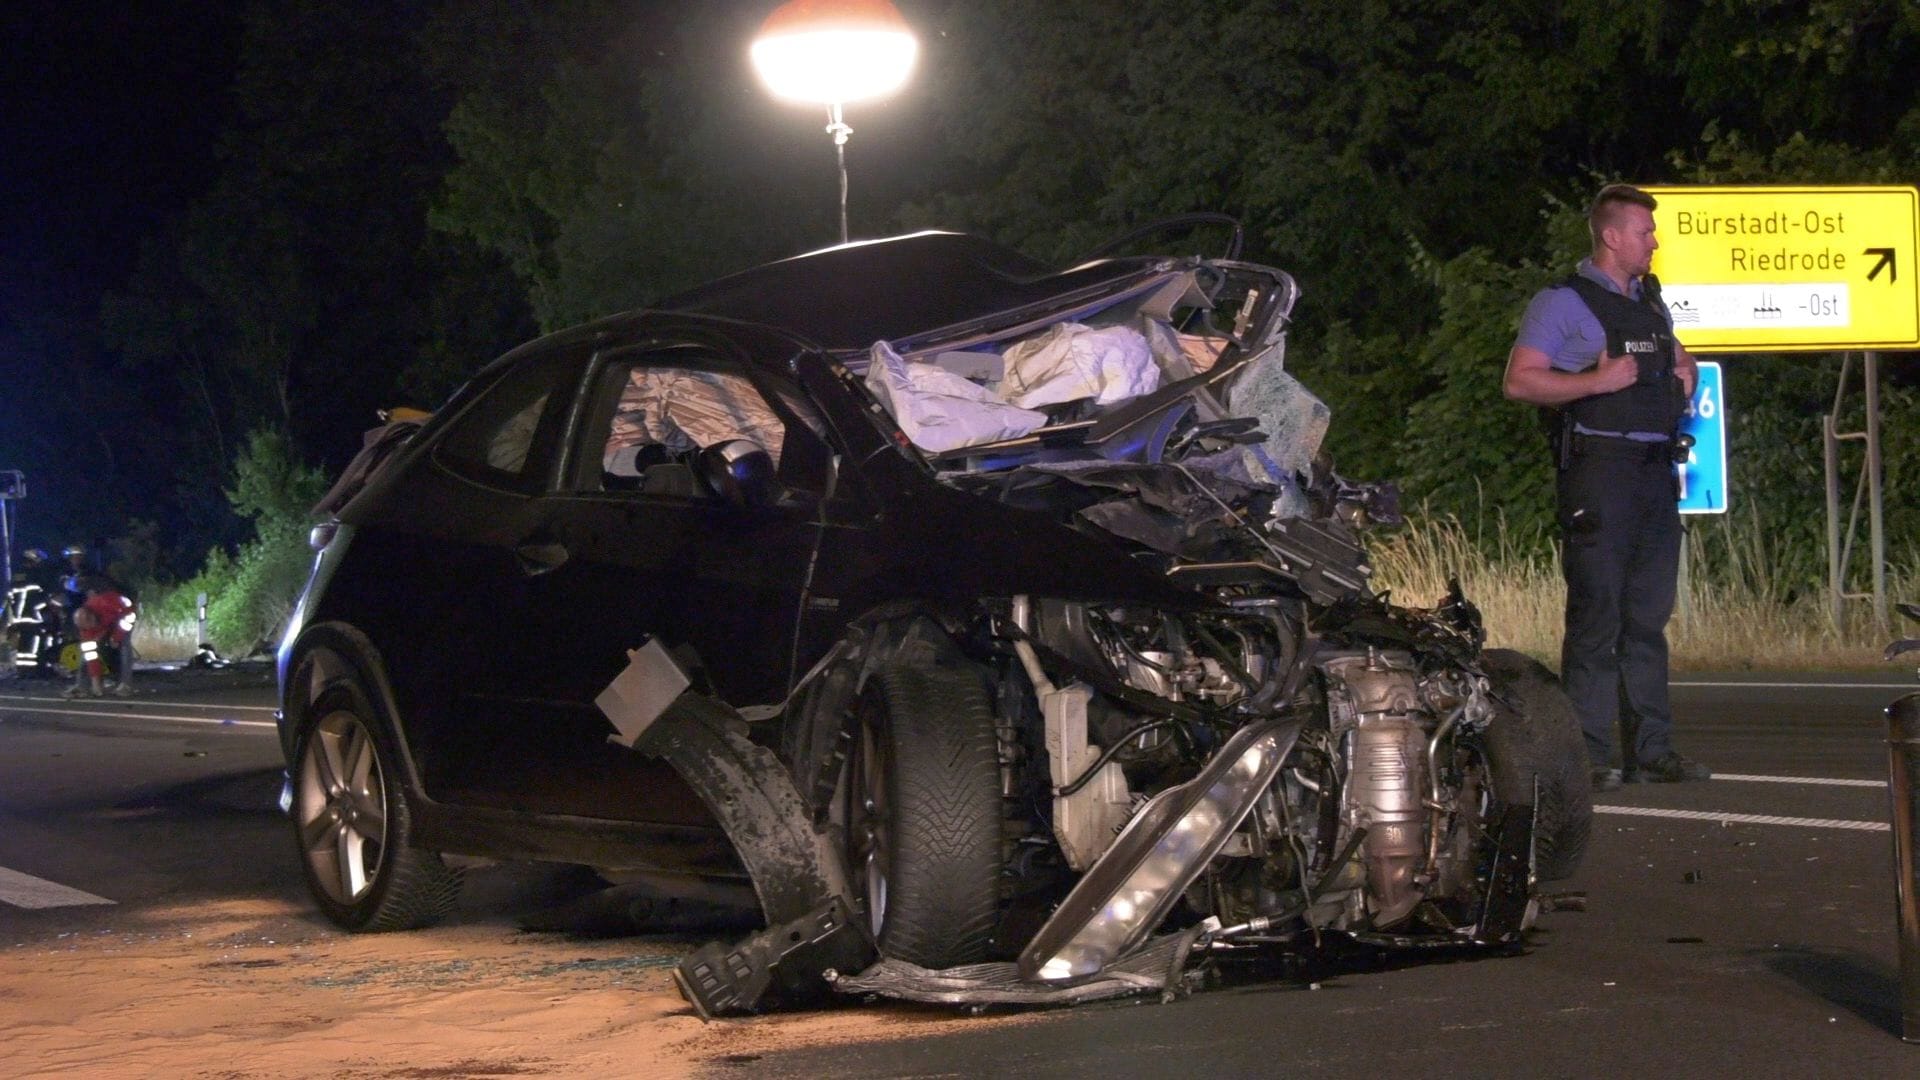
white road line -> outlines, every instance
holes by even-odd
[[[1830,786],[1880,788],[1884,789],[1888,783],[1882,780],[1761,775],[1715,773],[1711,779],[1717,781],[1755,782]]]
[[[233,726],[272,729],[277,726],[276,722],[225,718],[194,717],[165,714],[151,714],[67,708],[45,708],[21,706],[0,703],[0,713],[14,712],[54,714],[58,715],[157,720],[219,726]]]
[[[1920,682],[1888,683],[1781,682],[1707,681],[1671,680],[1669,686],[1680,687],[1782,689],[1876,690],[1899,690],[1920,691]]]
[[[255,706],[221,703],[193,702],[183,702],[143,699],[138,704],[151,708],[214,709],[253,712],[274,712],[275,706]],[[74,704],[112,707],[117,701],[101,698],[97,699],[84,698],[75,700]],[[0,696],[0,710],[8,707],[7,702],[13,700],[48,703],[54,699],[38,697],[11,698]]]
[[[88,905],[114,905],[115,901],[6,868],[0,866],[0,901],[20,908],[35,909]]]
[[[1711,811],[1699,811],[1643,807],[1607,806],[1595,805],[1594,813],[1689,820],[1712,821],[1724,824],[1746,824],[1777,825],[1879,832],[1891,831],[1887,822],[1858,821],[1746,814]]]
[[[174,702],[154,700],[141,701],[141,704],[147,707],[176,708],[218,708],[227,710],[271,713],[275,711],[276,706],[254,706],[231,704],[214,704],[190,702]]]

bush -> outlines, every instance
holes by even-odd
[[[326,479],[320,471],[297,461],[285,436],[269,430],[256,430],[234,463],[233,486],[226,494],[235,511],[254,522],[255,537],[241,545],[234,556],[213,548],[201,570],[189,579],[152,596],[143,603],[143,616],[156,632],[176,638],[197,622],[197,595],[208,595],[207,642],[224,655],[247,655],[275,641],[306,580],[312,558],[307,543],[308,509],[325,491]]]

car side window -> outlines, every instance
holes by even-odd
[[[765,451],[774,462],[777,478],[790,487],[809,486],[795,482],[803,462],[824,457],[807,446],[794,450],[802,441],[818,444],[811,409],[781,394],[783,406],[776,408],[750,378],[705,349],[692,348],[665,351],[609,365],[600,383],[605,401],[590,413],[582,458],[593,459],[580,462],[578,487],[704,499],[712,494],[700,480],[697,458],[703,449],[743,439]]]
[[[542,469],[551,459],[551,440],[542,430],[551,431],[571,389],[575,365],[554,358],[518,365],[485,390],[474,404],[455,419],[437,445],[434,455],[443,465],[476,482],[530,492],[542,486]]]

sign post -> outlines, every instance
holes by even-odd
[[[1862,352],[1868,420],[1864,433],[1834,431],[1847,381],[1847,365],[1842,367],[1834,411],[1825,433],[1830,579],[1835,624],[1842,625],[1844,600],[1872,598],[1876,624],[1886,627],[1882,475],[1879,444],[1877,362],[1879,350],[1920,350],[1920,190],[1910,186],[1756,187],[1731,186],[1645,187],[1660,202],[1656,212],[1659,246],[1652,261],[1680,339],[1692,353]],[[1844,580],[1859,510],[1858,495],[1843,539],[1839,523],[1839,441],[1858,438],[1867,444],[1859,487],[1868,497],[1873,589],[1870,594],[1848,593]]]
[[[12,555],[11,548],[13,529],[13,501],[26,497],[26,485],[24,474],[18,470],[0,470],[0,596],[11,592],[12,584]]]

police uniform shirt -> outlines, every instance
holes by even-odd
[[[1606,345],[1606,334],[1598,317],[1574,289],[1557,285],[1540,290],[1533,298],[1522,317],[1515,345],[1533,348],[1548,356],[1554,370],[1576,374],[1594,366]],[[1577,273],[1610,291],[1636,301],[1642,298],[1642,282],[1636,277],[1629,281],[1629,291],[1623,294],[1615,281],[1586,258],[1578,264]],[[1665,432],[1600,432],[1576,424],[1578,433],[1619,436],[1644,441],[1667,441]],[[1672,333],[1671,315],[1663,309]]]

